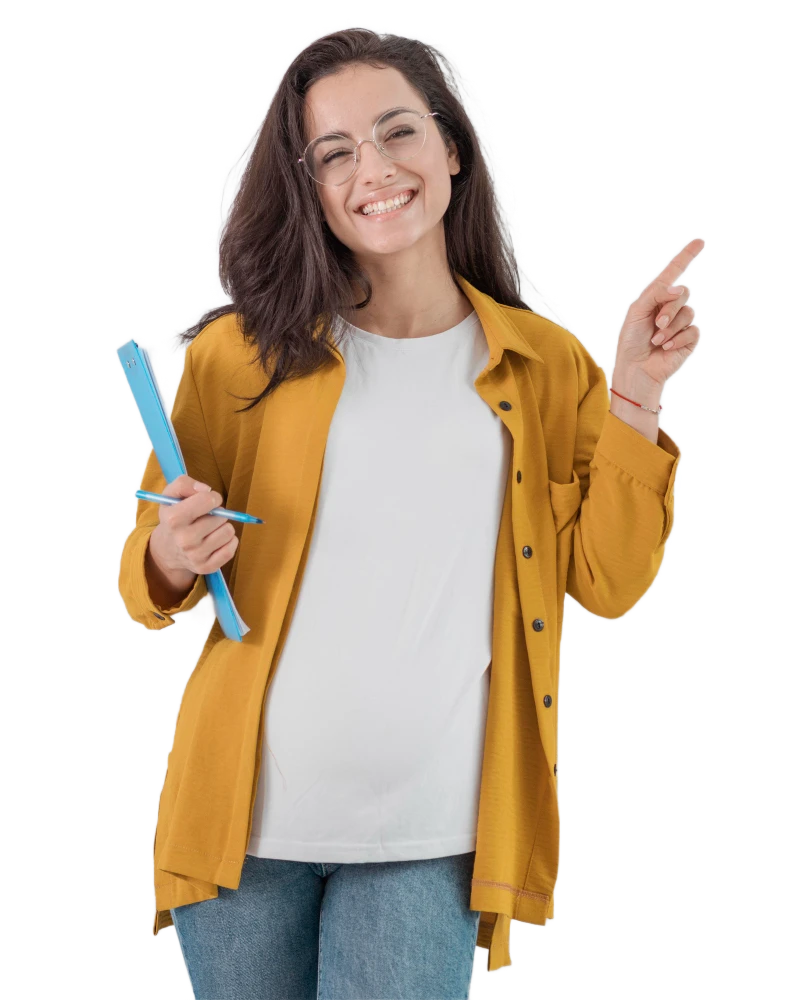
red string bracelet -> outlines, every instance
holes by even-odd
[[[609,387],[611,392],[620,397],[631,403],[651,412],[658,413],[663,407],[659,404],[657,411],[654,409],[629,399],[616,391],[612,388]]]

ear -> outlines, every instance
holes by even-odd
[[[460,159],[457,146],[453,141],[448,141],[448,166],[450,174],[453,175],[460,173],[461,168]]]

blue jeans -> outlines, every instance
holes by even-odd
[[[468,907],[475,851],[435,859],[366,863],[311,863],[261,858],[246,854],[238,891],[219,886],[219,896],[170,910],[195,997],[204,1000],[413,1000],[466,1000],[469,995],[480,913]]]

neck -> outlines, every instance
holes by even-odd
[[[432,336],[452,328],[469,316],[473,308],[470,302],[450,273],[445,252],[433,254],[417,253],[403,261],[400,254],[375,258],[360,262],[366,271],[373,287],[373,294],[369,305],[362,309],[341,309],[341,315],[354,325],[369,332],[396,339]],[[360,289],[353,289],[358,301],[364,297]]]

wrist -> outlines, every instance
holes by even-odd
[[[159,542],[158,527],[150,535],[145,555],[145,572],[152,590],[156,590],[162,598],[166,595],[170,597],[176,594],[181,594],[190,590],[197,578],[197,574],[189,570],[169,566],[159,548]]]
[[[164,553],[162,550],[163,533],[161,525],[157,525],[150,534],[145,556],[146,564],[147,568],[153,571],[155,576],[162,577],[166,577],[172,574],[172,569],[167,564]]]
[[[627,367],[629,368],[615,368],[609,385],[609,389],[613,388],[617,392],[641,405],[657,409],[660,402],[664,384],[658,382],[650,376],[638,369]],[[621,398],[612,394],[612,398]]]

